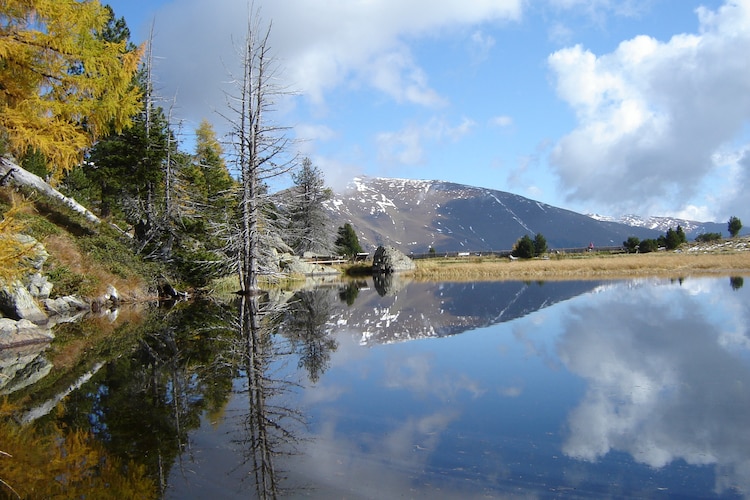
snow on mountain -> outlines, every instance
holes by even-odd
[[[651,229],[664,234],[669,228],[676,229],[679,225],[686,234],[688,239],[692,239],[701,234],[713,232],[727,235],[727,225],[722,223],[710,222],[700,222],[671,217],[657,217],[659,216],[644,217],[630,214],[622,216],[618,218],[596,214],[589,214],[590,217],[600,221],[615,222],[627,225],[633,227]]]
[[[438,252],[510,250],[519,237],[541,233],[551,248],[557,249],[586,247],[591,241],[597,246],[618,246],[631,235],[641,238],[656,237],[659,233],[650,228],[625,225],[619,222],[600,220],[506,192],[440,181],[359,177],[354,179],[344,191],[336,194],[326,204],[336,228],[348,222],[354,226],[364,249],[372,251],[379,245],[392,245],[406,252],[425,253],[432,247]]]

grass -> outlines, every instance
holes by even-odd
[[[428,259],[415,261],[418,268],[410,274],[417,280],[549,280],[616,279],[647,276],[678,277],[708,275],[750,275],[750,251],[706,253],[684,251],[680,253],[670,252],[658,252],[646,254],[582,254],[558,256],[547,259],[515,260],[496,258]]]

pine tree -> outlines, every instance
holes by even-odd
[[[732,237],[736,237],[739,233],[742,227],[742,223],[740,219],[735,216],[731,216],[728,222],[728,231]]]
[[[359,253],[363,252],[356,234],[351,224],[350,223],[346,223],[338,229],[338,236],[335,242],[336,248],[338,252],[345,256],[352,257]]]
[[[208,199],[215,199],[215,197],[225,195],[228,190],[233,187],[235,183],[228,170],[223,157],[223,150],[217,138],[211,123],[204,119],[196,130],[195,161],[202,171],[205,184],[205,192]]]
[[[325,188],[323,176],[319,168],[315,167],[309,158],[304,158],[300,171],[292,175],[295,186],[291,189],[292,197],[288,208],[290,224],[289,230],[291,243],[290,245],[298,255],[302,255],[306,252],[325,254],[331,251],[333,242],[330,236],[330,218],[324,207],[323,203],[333,197],[330,189]]]
[[[9,151],[20,157],[29,150],[37,151],[49,159],[52,177],[56,179],[81,161],[85,149],[110,130],[120,131],[129,124],[132,116],[138,109],[139,89],[131,84],[142,53],[123,41],[111,42],[104,39],[103,34],[113,13],[95,1],[82,2],[75,0],[6,0],[2,2],[0,32],[0,131],[6,140]]]

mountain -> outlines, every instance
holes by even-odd
[[[518,239],[524,235],[542,234],[551,249],[581,248],[592,242],[598,247],[619,245],[631,235],[641,239],[658,237],[663,231],[645,227],[635,227],[614,221],[601,220],[506,192],[439,181],[360,177],[354,179],[344,191],[336,194],[326,204],[336,228],[349,221],[355,229],[363,249],[371,251],[380,245],[391,245],[407,253],[426,253],[432,246],[437,252],[510,250]]]
[[[626,215],[619,218],[597,215],[599,214],[588,214],[592,218],[603,221],[621,223],[629,226],[645,228],[656,230],[663,234],[670,228],[676,229],[678,225],[682,228],[689,240],[693,240],[697,235],[708,233],[719,233],[728,236],[727,229],[727,223],[707,222],[700,222],[678,218],[653,216],[645,218],[637,215]]]
[[[582,294],[593,293],[605,286],[604,282],[588,281],[554,281],[543,283],[528,283],[513,281],[464,283],[440,282],[416,282],[396,277],[394,283],[384,289],[368,279],[358,284],[359,290],[349,306],[341,302],[327,309],[330,315],[328,326],[332,332],[348,332],[358,337],[361,345],[377,345],[421,339],[450,336],[516,319]]]

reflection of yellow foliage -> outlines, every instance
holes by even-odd
[[[115,458],[108,455],[106,451],[89,433],[81,431],[67,431],[55,425],[50,425],[41,430],[32,425],[22,427],[14,422],[11,415],[11,409],[7,403],[0,403],[0,433],[4,455],[0,455],[0,495],[8,494],[22,498],[102,498],[145,499],[158,497],[155,482],[146,476],[145,467],[130,463],[125,467]]]

